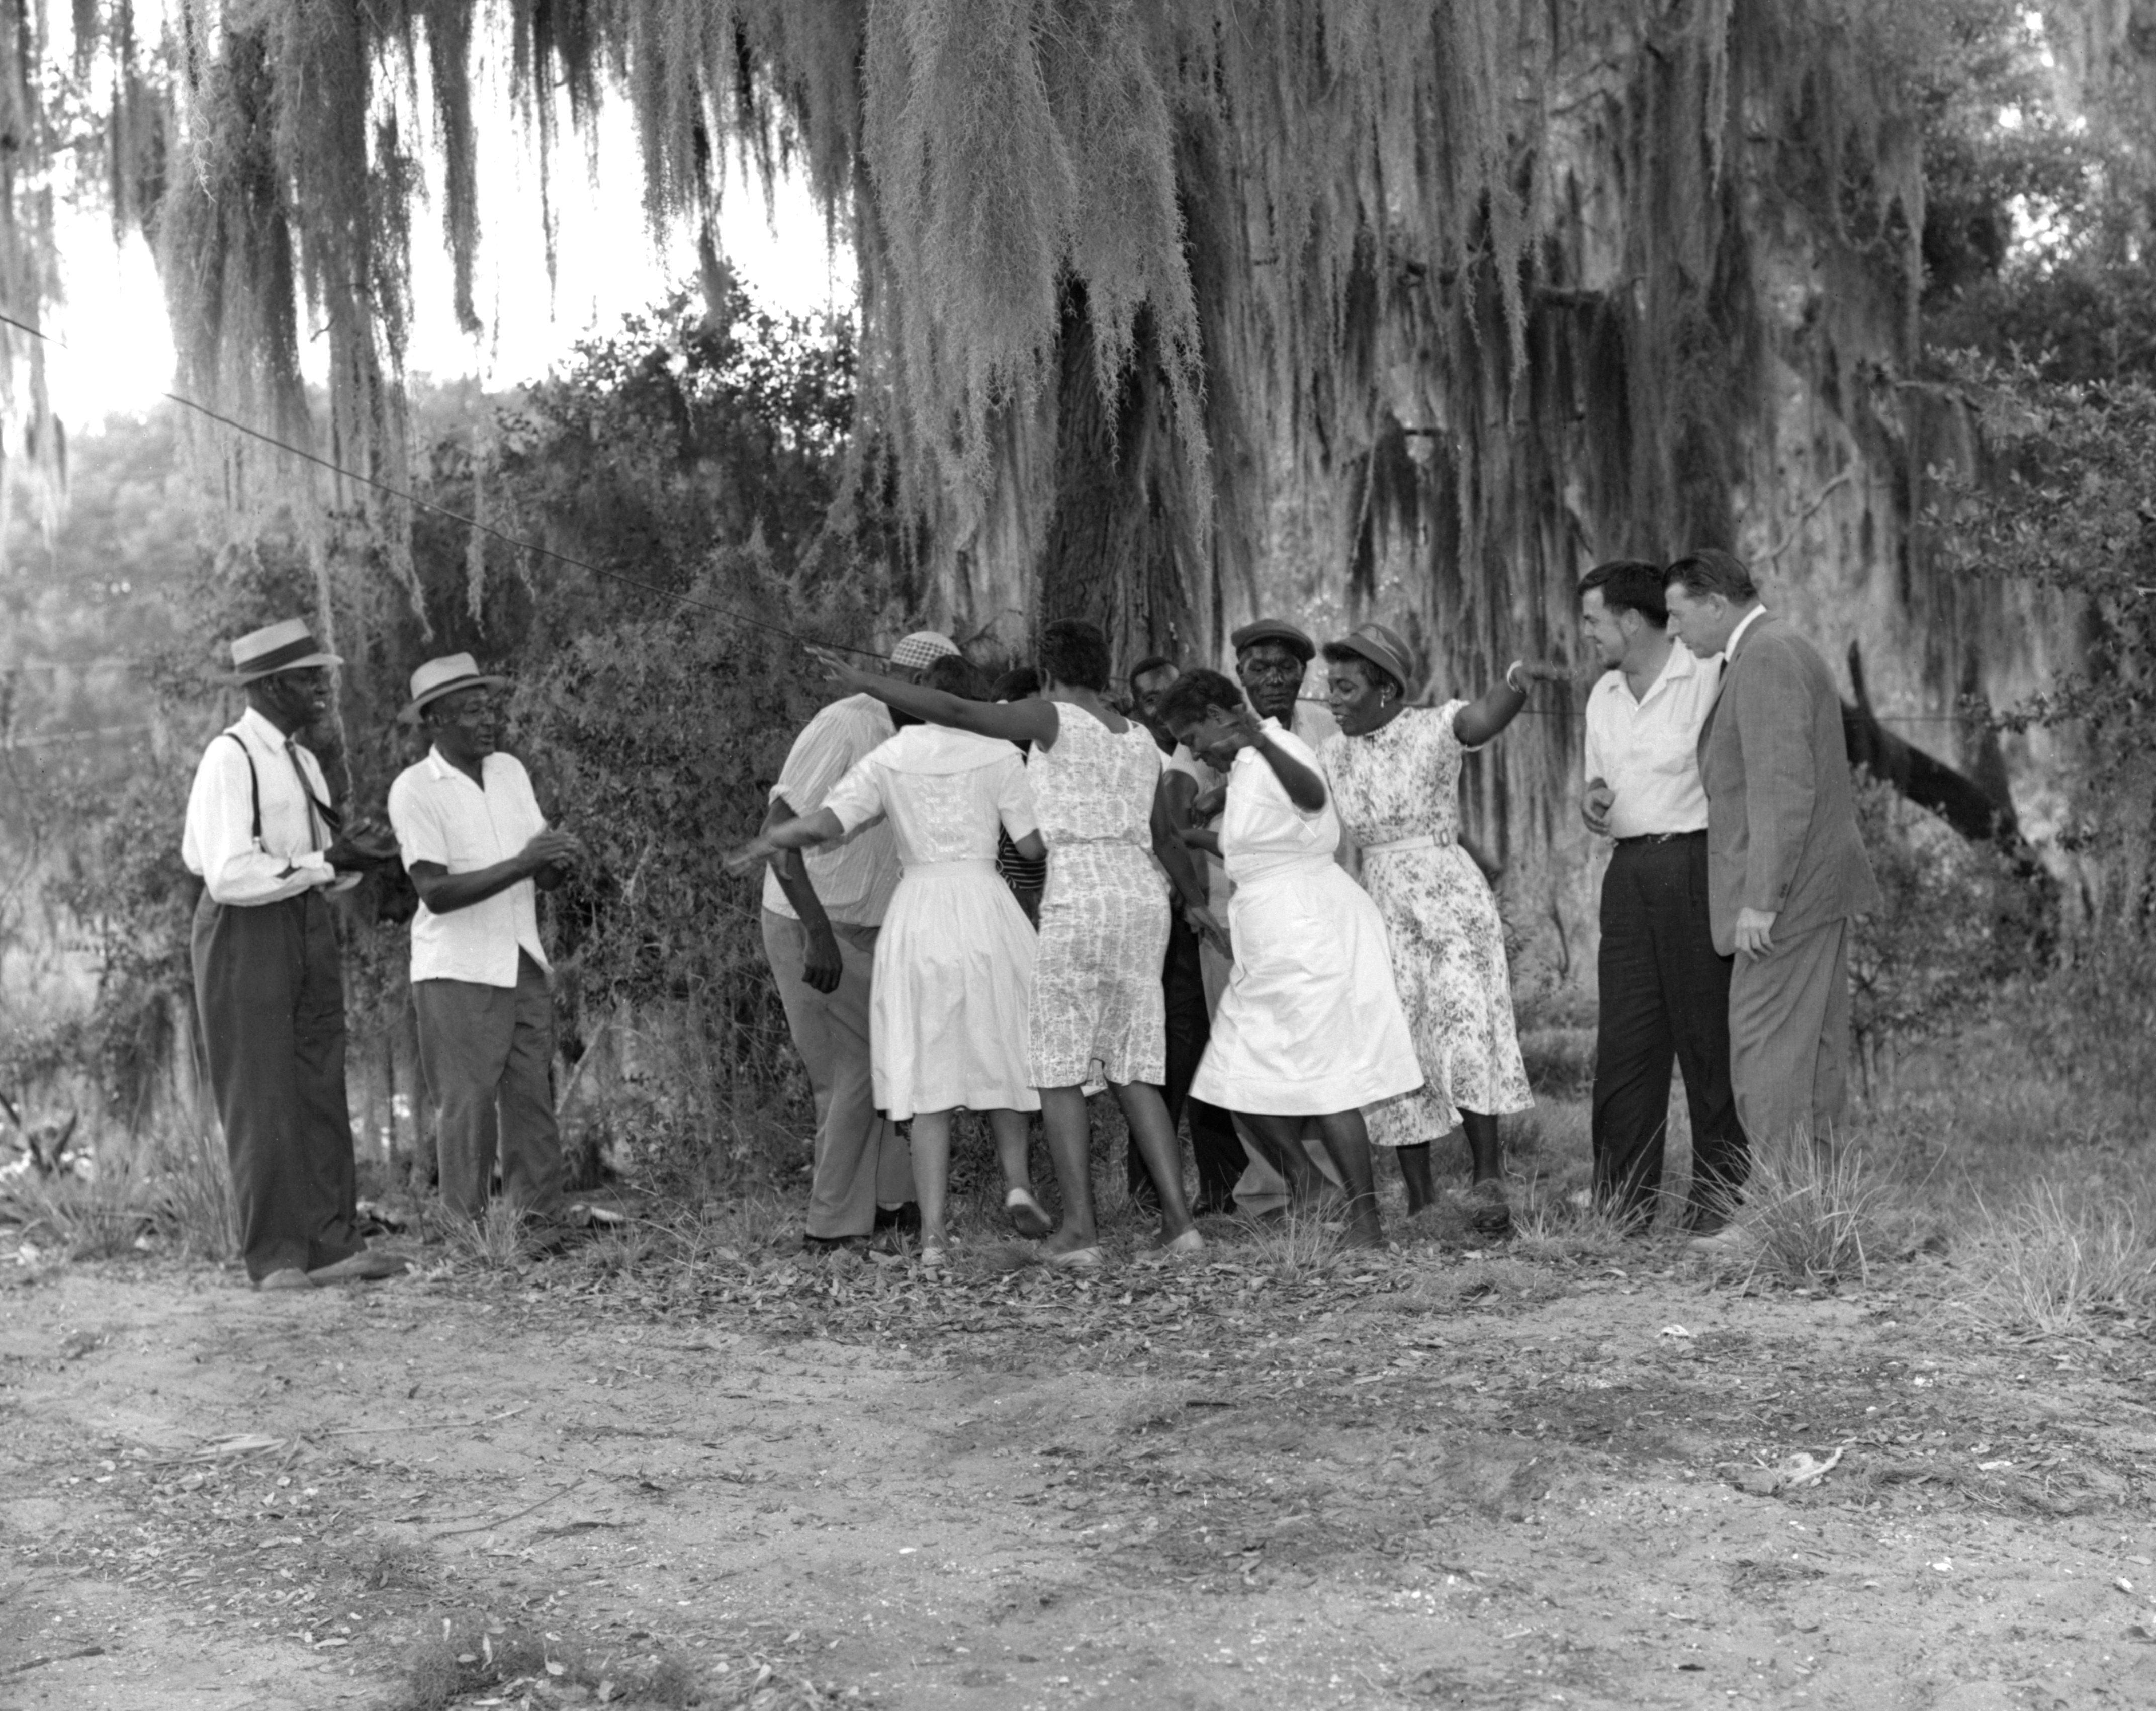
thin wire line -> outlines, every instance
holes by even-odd
[[[809,636],[727,607],[667,589],[619,572],[610,571],[532,542],[524,540],[475,518],[342,465],[311,451],[296,446],[172,391],[164,391],[160,396],[224,426],[351,480],[361,483],[412,506],[464,525],[504,543],[685,606],[696,608],[797,642],[825,646],[839,651],[876,660],[890,657],[874,651]],[[67,342],[1,311],[0,322],[64,350],[72,350]]]
[[[504,543],[689,607],[698,609],[804,645],[811,644],[865,658],[887,660],[890,656],[868,650],[824,640],[751,616],[737,609],[668,590],[622,573],[609,571],[569,555],[521,538],[457,511],[346,468],[331,460],[290,444],[177,393],[166,390],[162,397],[228,428],[349,480],[359,482],[397,499],[480,532]],[[1964,723],[1964,716],[1956,714],[1875,716],[1881,724]],[[0,321],[62,349],[72,351],[68,342],[3,312]],[[1523,708],[1521,716],[1573,718],[1584,713],[1551,709]]]

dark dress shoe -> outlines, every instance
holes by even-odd
[[[921,1228],[921,1212],[917,1202],[908,1201],[896,1207],[888,1209],[879,1206],[875,1215],[873,1230],[879,1233],[890,1231],[906,1235],[917,1235]]]

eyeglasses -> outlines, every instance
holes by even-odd
[[[1249,655],[1238,663],[1238,676],[1246,682],[1254,678],[1277,679],[1286,678],[1301,679],[1306,669],[1303,663],[1291,656]]]

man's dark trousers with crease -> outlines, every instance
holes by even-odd
[[[1209,1039],[1209,1020],[1198,937],[1176,912],[1172,913],[1163,975],[1166,1020],[1166,1080],[1163,1092],[1172,1133],[1178,1128],[1185,1108],[1189,1112],[1192,1148],[1199,1179],[1199,1199],[1214,1207],[1224,1206],[1232,1198],[1234,1187],[1248,1160],[1229,1112],[1189,1096],[1189,1089]],[[1156,1197],[1151,1179],[1133,1138],[1127,1148],[1127,1184],[1132,1198],[1148,1200]]]
[[[249,906],[218,904],[205,893],[197,909],[192,933],[192,965],[210,1086],[224,1132],[244,1256],[249,1277],[257,1282],[276,1270],[316,1270],[364,1250],[357,1228],[355,1158],[346,1092],[346,1026],[340,954],[328,903],[318,888],[276,902]]]
[[[1661,1187],[1673,1058],[1682,1069],[1692,1133],[1691,1215],[1717,1221],[1748,1174],[1748,1149],[1732,1090],[1728,1009],[1732,959],[1715,953],[1709,919],[1707,837],[1701,833],[1620,840],[1604,880],[1600,909],[1599,1012],[1591,1128],[1596,1202],[1642,1225],[1652,1219]]]

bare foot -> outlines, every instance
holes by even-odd
[[[1040,1252],[1045,1259],[1098,1246],[1097,1233],[1091,1231],[1080,1231],[1067,1225],[1059,1228],[1040,1243]]]

